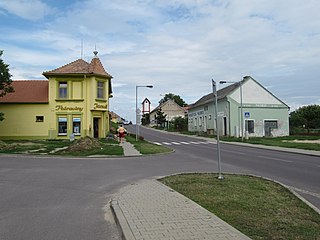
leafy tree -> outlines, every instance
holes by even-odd
[[[1,57],[3,53],[3,50],[0,50],[0,97],[2,97],[7,93],[15,91],[11,85],[12,82],[11,77],[12,76],[9,71],[9,65],[4,63],[4,62]],[[4,118],[4,114],[0,112],[0,120],[1,122]]]
[[[305,128],[309,131],[311,129],[319,129],[320,127],[320,105],[308,105],[310,106],[305,106],[298,109],[290,114],[290,118],[289,119],[290,123],[290,127],[294,128],[296,127],[301,128]]]
[[[176,103],[182,107],[186,106],[188,104],[178,95],[176,95],[172,93],[169,93],[165,95],[164,98],[162,98],[159,102],[159,104],[161,104],[165,102],[170,99],[175,101]]]
[[[150,115],[151,114],[147,113],[143,115],[141,120],[142,124],[142,125],[146,125],[150,124]]]
[[[180,116],[175,118],[174,118],[172,122],[175,130],[180,131],[188,131],[188,118],[184,118]]]
[[[158,127],[159,125],[162,126],[166,121],[166,117],[167,115],[163,113],[161,108],[158,108],[157,112],[156,113],[156,118]]]

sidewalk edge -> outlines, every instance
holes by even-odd
[[[122,239],[127,240],[136,240],[126,219],[118,203],[118,201],[114,200],[113,199],[110,203],[110,207],[114,216],[116,223],[119,228],[122,238]]]

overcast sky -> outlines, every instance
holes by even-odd
[[[43,79],[42,72],[51,70],[81,58],[81,41],[83,41],[83,59],[90,62],[96,45],[99,57],[107,72],[113,76],[113,97],[110,101],[110,109],[125,118],[134,122],[135,117],[135,85],[154,85],[153,89],[139,88],[139,102],[148,97],[154,108],[165,93],[179,94],[189,105],[211,91],[211,79],[219,80],[238,81],[244,76],[250,75],[294,110],[299,106],[320,103],[320,0],[157,0],[0,0],[0,49],[4,50],[3,60],[10,65],[10,70],[14,80]]]

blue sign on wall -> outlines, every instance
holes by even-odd
[[[250,112],[245,112],[244,115],[245,118],[249,118],[250,116]]]

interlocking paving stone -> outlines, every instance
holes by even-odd
[[[135,240],[139,239],[144,240],[148,240],[152,239],[159,240],[167,239],[200,240],[204,239],[249,240],[249,238],[213,214],[189,199],[166,186],[155,180],[144,180],[126,187],[122,189],[111,203],[111,206],[127,240]]]

